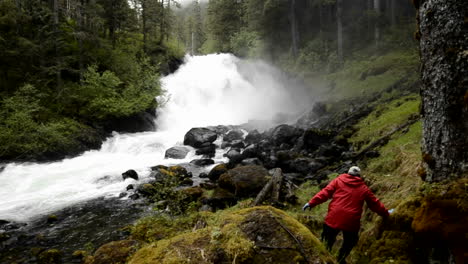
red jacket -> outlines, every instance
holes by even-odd
[[[332,200],[329,205],[328,212],[325,221],[327,225],[335,229],[355,232],[359,231],[363,204],[365,201],[371,210],[384,217],[389,215],[388,211],[383,204],[379,201],[365,184],[363,180],[359,177],[346,174],[342,174],[332,181],[323,189],[312,198],[309,202],[310,207],[313,207],[326,201],[331,198]]]

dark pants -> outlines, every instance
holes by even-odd
[[[326,247],[330,252],[336,239],[336,237],[341,230],[343,233],[344,240],[338,256],[338,263],[346,263],[345,259],[350,253],[352,249],[357,243],[359,238],[358,236],[358,232],[351,232],[332,228],[324,223],[323,231],[321,236],[321,240],[326,243]]]

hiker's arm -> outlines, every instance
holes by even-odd
[[[327,201],[328,199],[332,198],[334,191],[335,193],[336,187],[336,179],[331,182],[323,189],[312,198],[309,202],[309,206],[312,207],[313,207]]]
[[[366,198],[366,200],[365,200],[369,208],[374,212],[378,214],[383,217],[388,217],[389,215],[388,211],[385,207],[375,196],[370,190],[368,190]]]

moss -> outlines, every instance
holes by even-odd
[[[221,262],[232,263],[256,263],[269,260],[274,262],[283,259],[287,256],[287,263],[292,259],[300,261],[306,258],[322,263],[327,262],[333,263],[332,259],[317,239],[306,227],[284,212],[272,207],[265,206],[241,209],[231,208],[215,213],[208,213],[204,214],[207,225],[206,227],[195,231],[188,231],[175,236],[152,243],[139,250],[132,258],[129,263],[135,264],[146,263],[217,263]],[[297,243],[285,229],[298,239],[302,245],[305,252],[301,253]]]
[[[62,253],[60,250],[56,249],[50,249],[40,253],[37,258],[37,260],[38,264],[57,264],[62,263]]]
[[[108,264],[112,263],[114,264],[125,263],[128,257],[134,252],[135,252],[138,244],[136,240],[123,240],[119,241],[114,241],[103,245],[97,249],[92,258],[86,258],[85,264]]]

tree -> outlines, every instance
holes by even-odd
[[[426,173],[425,180],[429,182],[435,182],[460,176],[468,170],[468,52],[468,32],[466,28],[466,22],[467,6],[465,0],[426,0],[418,7],[420,44],[420,51],[422,67],[421,73],[422,85],[421,89],[423,126],[423,142],[422,147],[423,157]]]
[[[343,42],[342,15],[342,0],[337,0],[336,5],[337,3],[337,39],[338,47],[337,51],[338,57],[339,62],[342,63],[343,61]]]

